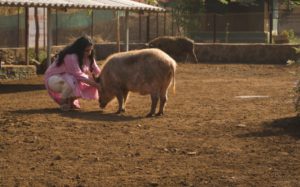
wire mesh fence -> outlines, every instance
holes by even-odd
[[[105,42],[115,42],[117,39],[117,23],[119,18],[120,30],[120,38],[121,42],[125,40],[125,13],[112,11],[102,10],[91,11],[81,10],[71,12],[58,12],[53,14],[52,17],[53,33],[54,43],[58,45],[67,43],[74,38],[75,38],[82,34],[86,34],[91,35],[94,40],[98,43]],[[144,43],[156,37],[164,35],[176,35],[177,33],[172,23],[172,19],[169,14],[165,13],[130,13],[129,18],[130,42],[139,43]]]
[[[285,42],[299,43],[300,33],[300,8],[292,10],[273,10],[271,17],[267,12],[228,13],[224,14],[206,13],[183,15],[178,16],[172,11],[162,13],[130,12],[129,17],[130,43],[145,43],[159,36],[185,36],[189,37],[197,42],[208,43],[220,42],[221,43],[263,43],[276,42],[280,41],[280,35],[285,35],[289,40]],[[117,27],[119,19],[120,31],[120,39],[121,43],[125,41],[125,13],[121,11],[117,12],[108,10],[93,10],[73,9],[67,10],[57,9],[52,12],[51,18],[53,41],[53,45],[64,45],[69,43],[82,34],[87,34],[91,36],[96,43],[103,43],[116,42],[118,37]],[[24,8],[7,8],[5,12],[1,7],[0,16],[0,36],[1,38],[0,47],[21,47],[25,45],[25,19]],[[39,13],[40,47],[45,47],[47,30],[46,26],[47,14],[45,9],[41,8]],[[33,15],[29,15],[29,28],[29,41],[30,45],[34,45],[35,36],[35,24]]]
[[[289,43],[300,43],[300,8],[293,11],[287,11],[279,10],[278,12],[278,16],[275,17],[275,23],[277,23],[277,28],[274,29],[275,33],[273,34],[280,36],[285,37],[287,38]]]
[[[1,37],[0,47],[15,47],[24,46],[25,34],[25,22],[24,9],[18,8],[11,8],[7,7],[2,9],[1,8],[0,17],[0,39]]]

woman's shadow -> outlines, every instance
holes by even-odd
[[[140,116],[120,115],[113,113],[104,113],[104,112],[100,110],[96,111],[90,111],[76,110],[68,111],[64,112],[57,108],[45,108],[43,109],[23,109],[19,110],[11,111],[11,113],[18,114],[30,115],[39,114],[45,114],[43,115],[52,114],[58,114],[64,117],[66,117],[74,119],[80,119],[90,121],[108,121],[115,122],[128,121],[132,121],[137,120],[142,118],[144,118]]]

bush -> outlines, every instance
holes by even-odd
[[[39,52],[38,61],[41,62],[45,59],[47,58],[47,52],[44,50],[39,50]],[[29,48],[29,59],[32,60],[30,59],[34,59],[38,60],[36,59],[35,50],[33,48]]]
[[[295,84],[295,89],[294,89],[296,97],[295,102],[295,108],[297,112],[300,112],[300,81],[299,79],[296,85]],[[297,67],[298,68],[299,68],[300,62],[300,47],[296,48],[297,47],[292,48],[294,49],[297,55],[297,58],[294,62],[293,60],[293,65],[294,63]],[[296,73],[296,76],[299,76],[300,74],[300,73],[298,70]]]
[[[279,44],[280,43],[293,43],[299,40],[298,39],[298,38],[295,37],[295,34],[293,29],[288,29],[290,30],[284,30],[277,35],[274,36],[274,42]]]

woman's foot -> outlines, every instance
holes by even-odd
[[[72,103],[70,108],[73,109],[80,109],[80,106],[77,105]]]
[[[71,108],[74,109],[79,109],[82,107],[80,107],[78,99],[72,99],[71,104]]]
[[[68,111],[78,109],[80,109],[79,101],[76,99],[72,98],[68,98],[68,99],[63,100],[62,104],[60,106],[61,110],[64,111]]]
[[[60,104],[60,109],[63,111],[69,111],[71,108],[72,107],[68,104],[62,104],[61,106]]]

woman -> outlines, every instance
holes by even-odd
[[[72,44],[63,49],[58,55],[58,57],[55,62],[50,65],[45,73],[45,85],[47,90],[49,94],[60,106],[61,110],[66,111],[72,109],[76,109],[80,108],[78,98],[89,99],[98,99],[98,93],[99,85],[95,82],[94,78],[99,76],[100,72],[100,69],[96,63],[94,56],[93,42],[91,40],[88,36],[84,36],[79,38]]]

